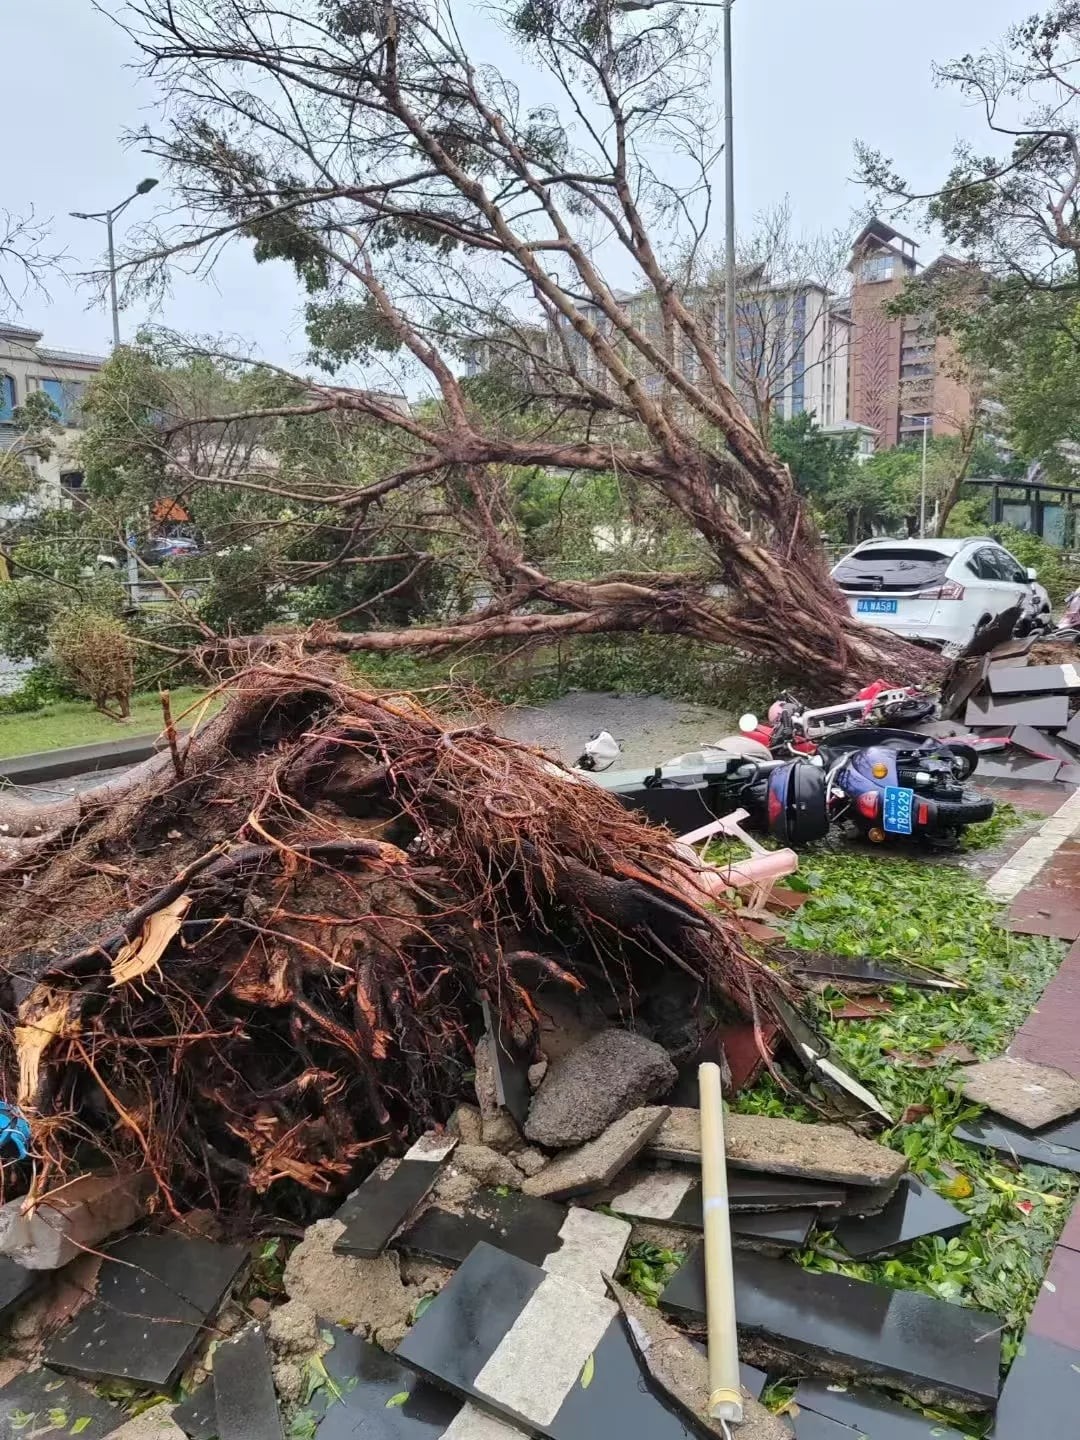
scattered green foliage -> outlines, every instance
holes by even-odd
[[[936,1061],[939,1046],[963,1043],[982,1059],[999,1054],[1037,1000],[1062,959],[1063,947],[1057,941],[1011,934],[1000,927],[1000,907],[986,896],[981,880],[958,864],[938,863],[881,852],[848,851],[816,854],[809,876],[813,896],[789,923],[788,938],[796,946],[919,963],[968,985],[965,991],[937,991],[898,986],[882,992],[893,1010],[871,1021],[835,1021],[829,1006],[842,992],[827,988],[820,997],[818,1020],[839,1062],[869,1088],[899,1121],[882,1140],[905,1154],[913,1171],[971,1217],[972,1226],[956,1239],[924,1238],[899,1256],[865,1264],[849,1261],[829,1233],[819,1233],[798,1260],[809,1269],[838,1272],[898,1288],[918,1290],[996,1313],[1005,1320],[1004,1353],[1011,1360],[1041,1284],[1050,1252],[1079,1186],[1072,1176],[1029,1164],[1017,1170],[953,1137],[955,1125],[978,1114],[950,1085],[962,1073],[953,1062],[922,1069],[912,1060]],[[739,1110],[813,1119],[767,1080],[735,1102]]]
[[[666,1284],[685,1258],[685,1251],[670,1250],[654,1244],[642,1242],[630,1247],[620,1282],[647,1304],[655,1307]]]

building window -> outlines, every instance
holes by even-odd
[[[807,319],[807,300],[805,294],[800,294],[795,297],[793,319],[793,338],[796,344],[792,362],[792,380],[790,413],[793,417],[805,411],[805,366],[806,348],[805,344]]]
[[[37,382],[39,390],[46,395],[52,404],[61,423],[67,426],[74,426],[81,423],[80,408],[87,388],[84,382],[46,378],[39,378]]]
[[[903,379],[911,379],[923,377],[930,377],[933,373],[933,367],[927,363],[904,363],[901,368],[901,375]]]
[[[62,489],[68,492],[73,492],[81,490],[84,484],[84,474],[81,470],[62,471],[59,478]]]
[[[17,403],[16,387],[14,378],[8,375],[0,374],[0,424],[12,423],[13,413]]]
[[[860,278],[864,281],[870,283],[877,283],[893,279],[895,271],[895,257],[889,252],[880,252],[868,256],[864,259],[860,271]]]

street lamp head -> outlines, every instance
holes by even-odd
[[[71,218],[86,219],[94,219],[99,217],[85,212],[68,212]]]
[[[142,195],[147,193],[157,186],[159,182],[156,178],[148,177],[141,181],[136,187],[135,194]]]

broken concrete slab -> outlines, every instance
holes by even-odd
[[[829,1384],[819,1381],[802,1381],[794,1397],[800,1412],[796,1435],[801,1437],[803,1432],[801,1417],[804,1412],[822,1416],[847,1428],[849,1440],[864,1436],[877,1440],[965,1440],[960,1432],[869,1389],[845,1386],[842,1382]]]
[[[770,950],[770,960],[778,962],[787,968],[801,974],[860,981],[875,985],[886,986],[901,984],[922,988],[962,990],[966,987],[956,981],[927,969],[894,961],[880,961],[866,957],[780,947]]]
[[[732,1243],[736,1249],[754,1251],[762,1254],[775,1255],[805,1248],[818,1222],[818,1212],[811,1210],[791,1210],[759,1214],[746,1214],[731,1218]]]
[[[904,1157],[839,1125],[806,1125],[786,1119],[754,1115],[729,1114],[725,1118],[725,1139],[728,1164],[734,1168],[827,1181],[841,1185],[882,1186],[895,1185],[908,1166]],[[654,1157],[700,1164],[700,1113],[693,1109],[673,1109],[647,1148]]]
[[[710,1389],[707,1356],[684,1335],[666,1322],[655,1307],[647,1306],[629,1291],[612,1281],[609,1289],[620,1308],[628,1336],[647,1373],[655,1384],[702,1430],[710,1434],[730,1437],[730,1432],[708,1416]],[[738,1428],[739,1440],[789,1440],[790,1432],[783,1421],[760,1405],[756,1396],[743,1388],[743,1421]]]
[[[1076,665],[1069,663],[1061,665],[1016,667],[992,667],[987,676],[990,692],[994,697],[1021,694],[1069,694],[1080,690],[1080,672]]]
[[[835,1238],[854,1259],[871,1259],[898,1253],[923,1236],[938,1235],[947,1240],[961,1233],[970,1221],[966,1215],[911,1175],[905,1175],[885,1208],[876,1215],[845,1216],[835,1227]]]
[[[1075,1121],[1059,1126],[1051,1126],[1036,1134],[1004,1121],[998,1122],[988,1115],[978,1121],[969,1121],[954,1127],[954,1137],[1020,1162],[1032,1162],[1080,1174],[1080,1128]],[[1062,1144],[1063,1132],[1073,1144]]]
[[[1080,751],[1080,710],[1072,718],[1061,733],[1061,738]]]
[[[1069,719],[1069,702],[1066,696],[1046,696],[1022,699],[1000,700],[984,697],[969,700],[965,717],[966,724],[974,727],[1023,726],[1053,728],[1064,726]]]
[[[1060,766],[1057,760],[1043,760],[1026,756],[1019,752],[1012,754],[1007,752],[1001,759],[980,761],[977,774],[980,780],[1002,780],[1037,785],[1048,785],[1056,782],[1057,772]]]
[[[899,1291],[833,1274],[814,1274],[790,1262],[737,1252],[734,1257],[737,1320],[741,1351],[751,1361],[759,1359],[758,1344],[766,1355],[782,1354],[838,1378],[863,1379],[895,1387],[926,1404],[986,1410],[997,1397],[1002,1319],[987,1313],[954,1305],[913,1291]],[[697,1246],[667,1286],[660,1299],[660,1309],[697,1325],[704,1321],[705,1303],[703,1247]]]
[[[1005,1055],[970,1066],[963,1071],[959,1086],[964,1097],[1029,1130],[1037,1130],[1062,1120],[1080,1110],[1080,1082],[1061,1070]]]
[[[614,1302],[606,1296],[589,1294],[561,1276],[551,1275],[482,1242],[413,1326],[396,1357],[430,1380],[449,1389],[493,1415],[545,1440],[580,1440],[599,1435],[649,1436],[649,1440],[690,1440],[694,1427],[643,1384],[640,1366]]]
[[[291,1253],[284,1269],[283,1282],[291,1304],[300,1303],[337,1323],[364,1330],[365,1336],[391,1349],[406,1330],[412,1310],[424,1292],[420,1288],[402,1283],[398,1254],[388,1250],[374,1260],[337,1255],[333,1249],[344,1228],[337,1219],[325,1219],[308,1228],[302,1241]]]
[[[532,1102],[524,1128],[527,1139],[548,1148],[567,1149],[594,1139],[625,1114],[667,1094],[677,1084],[678,1072],[664,1048],[631,1032],[613,1029],[601,1032],[568,1055],[551,1065]]]
[[[701,1229],[702,1225],[701,1172],[693,1167],[669,1168],[657,1170],[641,1170],[623,1177],[609,1203],[611,1208],[633,1220],[655,1220],[681,1228]],[[728,1175],[729,1207],[732,1217],[748,1214],[811,1208],[825,1209],[821,1222],[829,1225],[829,1213],[844,1203],[848,1193],[845,1189],[816,1182],[777,1176],[746,1174],[731,1170]]]
[[[131,1235],[110,1246],[100,1272],[96,1299],[49,1342],[44,1356],[49,1365],[86,1377],[125,1379],[166,1391],[176,1380],[247,1256],[247,1248],[169,1235]]]
[[[503,1195],[491,1190],[477,1191],[461,1214],[435,1207],[429,1208],[399,1237],[398,1246],[405,1253],[425,1256],[443,1265],[457,1268],[480,1242],[486,1242],[550,1272],[563,1275],[594,1293],[605,1294],[603,1275],[618,1273],[632,1229],[626,1220],[577,1207],[566,1208],[551,1201],[515,1193]]]
[[[523,1176],[515,1165],[505,1156],[485,1145],[461,1145],[455,1157],[455,1167],[470,1175],[482,1185],[493,1186],[506,1186],[513,1189],[521,1187]]]
[[[334,1246],[337,1253],[371,1259],[380,1254],[392,1236],[414,1213],[434,1185],[445,1161],[458,1144],[456,1137],[429,1135],[420,1138],[399,1161],[384,1161],[344,1202],[334,1216],[346,1227]]]
[[[0,1388],[0,1440],[25,1440],[29,1437],[52,1437],[56,1440],[74,1433],[86,1440],[99,1440],[117,1430],[127,1418],[122,1409],[97,1396],[91,1389],[52,1369],[44,1367],[25,1371]]]
[[[167,1402],[163,1401],[127,1420],[112,1434],[112,1440],[183,1440],[184,1432],[177,1424],[174,1417],[174,1407]]]
[[[258,1325],[252,1325],[218,1345],[213,1358],[214,1393],[218,1440],[284,1440],[265,1333]]]
[[[667,1106],[653,1106],[633,1110],[612,1124],[599,1136],[576,1149],[562,1152],[536,1175],[525,1180],[521,1187],[524,1193],[551,1199],[567,1199],[601,1189],[609,1185],[657,1133],[671,1113]]]
[[[146,1213],[147,1200],[157,1187],[150,1170],[137,1172],[84,1174],[42,1198],[32,1211],[25,1214],[26,1198],[9,1201],[0,1208],[0,1255],[9,1256],[27,1269],[56,1270],[87,1250],[100,1247],[101,1242],[127,1229]]]

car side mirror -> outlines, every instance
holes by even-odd
[[[1026,570],[1026,575],[1029,582],[1035,582],[1038,578],[1038,573],[1037,569],[1028,566]]]

